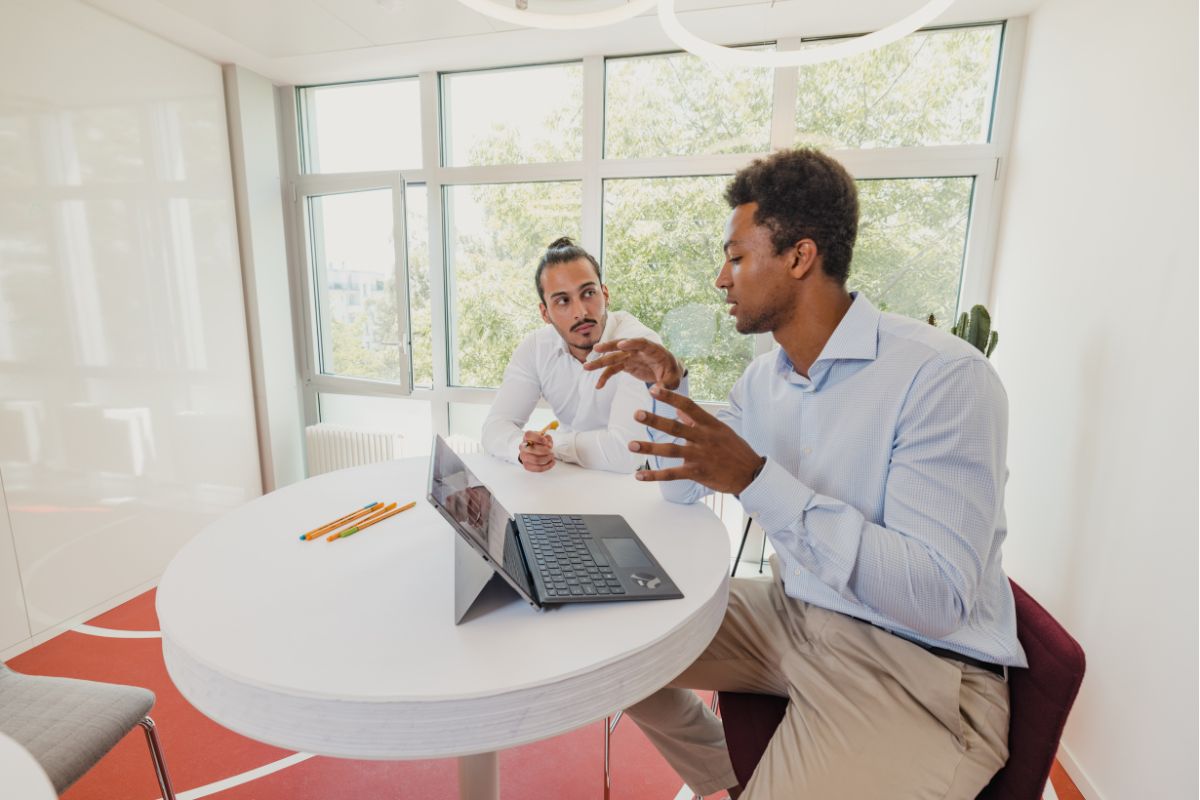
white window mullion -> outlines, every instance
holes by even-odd
[[[582,195],[582,247],[601,258],[603,202],[603,186],[600,174],[600,163],[603,157],[604,73],[605,63],[603,57],[594,56],[583,59],[583,114],[582,137],[583,158]]]
[[[443,219],[443,182],[440,161],[440,114],[439,81],[437,73],[426,72],[419,75],[422,130],[422,167],[426,175],[429,252],[433,389],[429,398],[433,431],[444,436],[449,435],[449,410],[445,392],[448,385],[449,338],[447,265]]]

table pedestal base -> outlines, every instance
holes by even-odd
[[[494,752],[459,757],[458,762],[459,790],[460,800],[499,800],[499,781],[498,754]]]

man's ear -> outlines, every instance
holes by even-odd
[[[820,255],[816,243],[810,239],[802,239],[795,243],[790,250],[791,254],[794,258],[793,263],[789,270],[792,278],[803,279],[814,273],[814,270],[820,271]]]
[[[605,307],[607,307],[609,303],[609,290],[605,284],[601,284],[601,288],[605,303]]]
[[[547,308],[546,304],[543,302],[539,304],[540,315],[541,315],[542,320],[546,323],[550,325],[551,321],[548,315]]]

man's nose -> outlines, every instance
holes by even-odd
[[[716,288],[721,289],[731,286],[729,262],[727,261],[722,264],[714,281]]]

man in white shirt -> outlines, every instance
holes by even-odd
[[[482,445],[493,456],[522,464],[528,472],[549,471],[559,459],[588,468],[631,473],[643,460],[628,449],[629,441],[645,437],[645,428],[634,420],[635,411],[651,407],[645,384],[628,375],[620,375],[598,389],[599,374],[582,369],[598,342],[640,337],[661,344],[659,336],[626,312],[607,310],[609,295],[595,259],[565,236],[552,243],[540,259],[535,275],[541,315],[547,326],[527,336],[513,354],[496,398],[483,425]],[[539,399],[545,397],[560,424],[554,434],[522,431]]]

